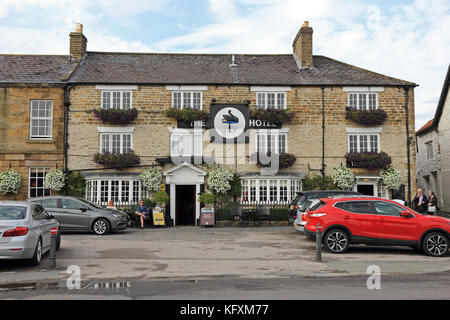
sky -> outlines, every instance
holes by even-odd
[[[88,39],[88,51],[207,53],[264,53],[285,54],[292,53],[292,42],[304,20],[314,29],[313,54],[322,55],[393,77],[417,83],[415,93],[416,129],[433,118],[450,61],[450,0],[389,0],[377,1],[355,0],[121,0],[0,0],[0,53],[33,54],[69,54],[69,33],[74,30],[75,22],[84,24],[84,33]]]

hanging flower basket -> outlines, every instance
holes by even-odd
[[[64,188],[66,178],[64,173],[60,170],[53,170],[47,174],[44,181],[44,188],[49,189],[53,191],[59,192],[60,191]]]
[[[17,195],[18,192],[21,186],[21,178],[20,174],[11,169],[7,170],[7,171],[0,173],[0,194],[3,195],[13,194]]]
[[[387,167],[387,168],[381,170],[379,174],[381,178],[383,186],[387,189],[396,191],[400,189],[402,182],[402,177],[399,171],[391,167]]]
[[[142,172],[139,176],[140,180],[141,180],[143,185],[148,191],[152,192],[156,192],[161,190],[162,177],[162,173],[160,171],[153,169],[149,169]]]
[[[95,154],[93,161],[107,168],[116,169],[120,170],[134,166],[139,165],[140,161],[140,157],[132,151],[130,153],[124,154],[117,154],[103,153],[105,154],[99,153]]]
[[[209,186],[209,189],[218,194],[226,195],[231,189],[232,187],[232,182],[234,177],[233,173],[225,169],[221,168],[217,168],[209,172],[207,181]]]
[[[391,157],[384,152],[377,153],[375,152],[350,152],[345,155],[348,167],[353,168],[364,168],[373,171],[382,169],[388,167],[392,162]]]
[[[349,168],[345,167],[334,167],[332,170],[331,178],[334,184],[341,189],[346,190],[350,190],[353,186],[355,182],[355,176],[353,172]]]
[[[388,117],[387,113],[383,109],[369,110],[358,110],[347,106],[346,111],[346,119],[359,123],[359,124],[371,126],[384,124]]]
[[[266,122],[269,122],[276,125],[280,125],[284,123],[292,121],[294,115],[291,111],[283,109],[279,110],[280,109],[261,109],[257,108],[259,109],[254,109],[250,110],[250,114],[249,115],[250,119],[254,119],[259,120]]]
[[[124,125],[128,124],[132,122],[137,118],[138,114],[138,110],[134,108],[126,110],[118,109],[94,109],[94,115],[98,118],[103,122],[115,125]]]

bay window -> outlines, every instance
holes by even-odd
[[[293,199],[294,199],[297,192],[301,191],[301,178],[285,177],[274,177],[269,179],[259,178],[242,178],[242,191],[241,202],[245,204],[274,203],[288,203]]]
[[[139,202],[143,198],[148,197],[148,192],[143,186],[140,180],[125,177],[112,179],[103,177],[103,178],[88,180],[86,187],[86,199],[95,203],[106,205],[111,199],[117,204],[134,204]]]

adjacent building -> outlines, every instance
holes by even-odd
[[[76,62],[68,55],[9,55],[1,54],[0,59],[0,172],[11,169],[19,173],[22,178],[22,186],[17,195],[0,196],[0,199],[10,199],[23,200],[30,197],[49,195],[50,191],[45,189],[43,185],[45,175],[52,169],[64,167],[64,116],[65,112],[64,101],[64,89],[65,83],[76,66]]]
[[[69,97],[67,166],[69,170],[81,172],[87,180],[86,199],[105,204],[110,198],[119,203],[134,203],[148,194],[141,184],[139,175],[144,169],[155,168],[163,172],[165,188],[171,197],[169,209],[170,215],[175,224],[195,224],[201,212],[197,200],[200,193],[208,188],[206,181],[208,172],[213,168],[226,167],[240,176],[242,183],[241,203],[288,203],[302,187],[302,179],[313,174],[329,175],[334,166],[350,166],[358,178],[353,189],[365,194],[386,197],[392,196],[383,187],[377,170],[369,170],[347,161],[345,154],[379,154],[383,152],[390,156],[393,167],[399,170],[403,177],[403,186],[396,198],[410,199],[415,186],[414,92],[415,84],[359,68],[312,52],[313,31],[306,21],[293,41],[293,53],[256,55],[238,54],[192,54],[87,52],[87,41],[80,28],[71,35],[71,51],[80,59],[80,63],[67,82]],[[253,156],[258,152],[281,155],[288,154],[292,160],[286,167],[267,175],[262,173]],[[97,160],[103,155],[138,155],[140,162],[125,168],[113,169]],[[349,108],[354,111],[383,112],[388,116],[383,121],[369,124],[348,117]],[[98,115],[101,111],[116,110],[127,116],[134,114],[135,118],[116,125]],[[168,115],[168,110],[192,109],[198,111],[198,121],[180,121]],[[274,113],[292,117],[289,121],[277,122],[266,115]],[[208,120],[201,119],[204,114],[209,116]]]
[[[416,132],[417,146],[417,186],[422,188],[425,192],[430,191],[434,191],[439,201],[439,205],[442,211],[450,212],[450,192],[447,191],[450,187],[450,107],[449,87],[450,83],[450,64],[448,69],[434,118],[429,121]]]

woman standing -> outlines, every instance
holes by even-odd
[[[428,191],[428,213],[432,215],[435,215],[439,212],[438,207],[438,201],[436,196],[434,192],[432,191]]]

